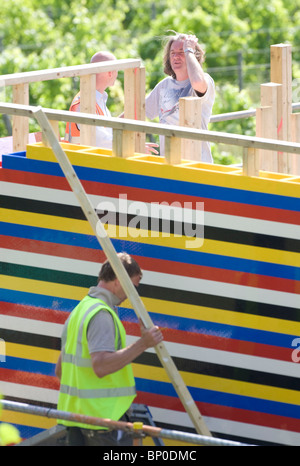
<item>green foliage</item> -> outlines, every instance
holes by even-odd
[[[269,80],[270,45],[283,42],[292,44],[294,62],[293,69],[295,78],[300,79],[300,0],[208,0],[162,0],[158,2],[151,0],[63,0],[2,0],[0,15],[0,74],[7,74],[87,63],[95,52],[102,49],[111,50],[119,59],[141,57],[146,68],[146,92],[152,89],[164,76],[162,66],[162,52],[163,40],[170,30],[194,33],[205,47],[206,53],[205,69],[214,77],[217,91],[213,114],[232,112],[255,106],[259,103],[259,85]],[[77,79],[44,82],[30,85],[30,103],[60,109],[67,109],[79,84]],[[254,134],[254,122],[248,119],[210,125],[212,129],[247,134]],[[109,91],[109,104],[114,116],[122,111],[123,99],[122,72],[115,87]],[[215,159],[225,164],[231,159],[227,151],[218,152],[218,148],[213,148]],[[10,101],[12,91],[0,89],[1,98]],[[4,124],[0,122],[0,135],[7,135]]]

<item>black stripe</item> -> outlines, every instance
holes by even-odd
[[[31,346],[39,348],[45,348],[55,350],[60,350],[60,338],[51,336],[32,333],[16,331],[16,330],[5,329],[1,329],[0,337],[7,343],[11,343]],[[45,327],[48,325],[45,321]]]
[[[47,215],[51,215],[61,217],[71,218],[75,219],[86,220],[86,218],[81,208],[77,206],[67,205],[49,202],[37,200],[22,198],[12,197],[1,195],[0,198],[0,205],[4,208],[12,210],[18,210],[35,213]]]
[[[190,359],[175,357],[171,357],[178,371],[183,371],[201,375],[226,379],[249,383],[293,390],[300,391],[300,380],[298,377],[294,377],[270,373],[232,366],[228,366],[225,364],[220,364],[197,361]],[[137,358],[134,362],[143,365],[157,367],[162,367],[157,355],[145,352]],[[201,349],[199,349],[199,353],[201,353]]]
[[[141,283],[139,286],[139,293],[142,298],[150,298],[154,299],[217,309],[274,318],[299,322],[300,318],[300,309],[293,308],[286,306],[280,306],[264,303],[231,298],[221,296],[195,292],[172,288],[168,288],[149,285]],[[88,288],[96,284],[97,277],[76,273],[67,272],[15,264],[5,263],[0,263],[2,273],[5,275],[44,281]]]
[[[300,309],[293,308],[257,302],[231,298],[220,296],[194,292],[177,289],[160,287],[143,284],[139,284],[139,292],[142,298],[144,297],[167,301],[193,305],[204,307],[214,308],[226,311],[231,311],[267,317],[271,317],[286,320],[296,321],[299,322],[300,318]]]
[[[166,219],[166,224],[161,218],[157,221],[153,219],[123,213],[113,212],[109,213],[105,211],[99,214],[99,218],[109,218],[109,223],[124,226],[132,225],[133,219],[135,228],[162,232],[177,233],[189,237],[204,237],[206,239],[272,249],[294,252],[300,252],[300,240],[255,233],[208,226],[204,225],[204,230],[198,225],[174,221],[170,219]],[[81,208],[76,206],[53,203],[42,201],[5,196],[0,196],[2,207],[13,210],[20,210],[55,216],[82,220],[86,220],[85,216]]]
[[[183,371],[213,377],[231,380],[275,387],[300,391],[300,379],[295,377],[280,375],[231,366],[224,364],[209,363],[185,358],[171,357],[178,371]],[[7,342],[23,345],[33,346],[37,348],[45,348],[53,350],[60,350],[60,338],[54,337],[6,329],[1,331],[0,337]],[[135,359],[134,363],[148,366],[151,373],[151,367],[161,367],[161,364],[156,353],[145,352]]]

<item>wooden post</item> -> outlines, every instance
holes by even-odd
[[[145,85],[146,87],[145,80],[145,67],[141,66],[140,68],[135,68],[135,87],[136,91],[135,96],[135,120],[145,121]],[[136,152],[143,153],[145,152],[146,133],[137,132],[135,135],[135,148]]]
[[[279,140],[291,141],[291,133],[290,116],[292,112],[292,70],[291,45],[285,44],[271,45],[271,81],[274,83],[282,84],[282,88],[279,94],[277,114],[277,134]],[[278,153],[278,168],[280,173],[292,173],[292,158],[290,154],[284,153]]]
[[[258,150],[254,148],[250,147],[248,148],[244,148],[243,155],[243,175],[248,176],[259,176],[259,159]]]
[[[15,152],[22,151],[26,150],[26,147],[28,143],[29,127],[29,121],[28,117],[25,117],[14,115],[12,121],[13,150]],[[18,104],[25,105],[29,105],[29,83],[20,83],[12,86],[13,94],[13,103]]]
[[[181,139],[176,137],[169,136],[165,136],[165,159],[166,163],[171,165],[180,164],[181,162]]]
[[[282,85],[274,83],[268,83],[261,85],[261,107],[256,110],[256,136],[273,139],[277,139],[277,110],[278,96],[281,89]],[[263,170],[271,172],[278,172],[278,163],[277,152],[273,151],[259,150],[260,168]]]
[[[113,129],[113,134],[112,151],[112,155],[116,157],[122,157],[123,151],[123,130],[115,129]]]
[[[291,127],[292,141],[295,142],[300,143],[300,113],[296,113],[291,115]],[[293,163],[293,173],[296,175],[300,175],[300,155],[294,153],[293,158],[294,158]]]
[[[179,125],[199,129],[201,129],[201,119],[202,107],[201,100],[196,97],[187,97],[179,99]],[[196,161],[201,161],[202,149],[202,141],[197,141],[189,139],[182,139],[181,144],[181,158]]]
[[[124,118],[135,119],[135,105],[136,85],[137,83],[135,73],[135,69],[131,68],[124,71]],[[133,156],[135,151],[135,133],[128,131],[123,131],[123,141],[122,156],[125,157]]]
[[[80,112],[85,113],[96,114],[96,74],[92,74],[88,75],[81,76],[80,81]],[[96,146],[96,127],[91,125],[81,125],[80,130],[80,144],[85,145]]]

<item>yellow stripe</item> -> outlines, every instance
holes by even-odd
[[[57,421],[54,419],[49,419],[45,417],[41,416],[24,413],[10,411],[4,409],[2,414],[1,421],[13,424],[21,425],[39,428],[44,429],[48,429],[56,425]]]
[[[247,382],[243,382],[234,380],[186,372],[180,372],[181,375],[184,382],[187,387],[200,387],[203,389],[232,394],[263,399],[273,401],[278,401],[291,404],[300,405],[299,391],[274,387]],[[142,378],[151,380],[171,383],[164,368],[149,366],[144,366],[133,363],[134,376],[137,378]]]
[[[126,159],[115,157],[110,157],[105,154],[102,155],[98,148],[83,150],[78,145],[78,150],[66,150],[67,145],[62,146],[73,165],[83,166],[100,169],[163,178],[202,184],[219,186],[252,191],[296,197],[300,197],[300,184],[299,179],[295,183],[295,178],[291,175],[282,175],[267,173],[261,173],[265,178],[246,177],[242,175],[242,171],[238,171],[231,168],[232,174],[228,172],[228,168],[221,165],[213,165],[202,163],[192,163],[183,159],[182,163],[175,166],[171,166],[165,163],[163,158],[155,158],[140,154],[136,154]],[[27,145],[27,157],[40,160],[57,161],[51,149],[37,145]]]
[[[162,314],[212,322],[229,325],[228,323],[242,327],[251,328],[255,329],[296,335],[300,335],[300,323],[287,320],[252,315],[231,311],[227,311],[199,306],[146,298],[142,298],[144,304],[148,312]],[[69,299],[81,300],[89,290],[83,287],[77,287],[55,283],[2,275],[0,278],[2,288],[50,296],[61,297]],[[122,306],[131,308],[130,302],[127,299]]]
[[[138,243],[151,244],[163,247],[169,247],[181,249],[186,249],[187,245],[192,247],[199,244],[201,246],[191,250],[205,253],[246,259],[292,266],[299,266],[300,260],[300,254],[292,252],[283,251],[272,249],[238,244],[205,239],[202,246],[202,239],[190,238],[184,236],[178,237],[174,235],[162,233],[157,238],[153,231],[123,227],[119,227],[112,225],[106,225],[105,228],[109,237],[124,240],[134,241]],[[95,235],[88,222],[84,220],[77,220],[54,216],[17,211],[5,209],[1,209],[0,213],[2,221],[10,223],[13,218],[13,223],[38,227],[78,233],[90,235]]]
[[[88,221],[84,220],[69,219],[64,217],[58,217],[49,215],[26,212],[15,210],[4,209],[0,209],[0,215],[1,221],[41,228],[53,229],[63,231],[67,231],[85,234],[90,235],[94,233]]]
[[[60,352],[58,350],[54,350],[40,347],[33,347],[33,346],[17,344],[8,342],[6,345],[6,355],[8,356],[38,361],[56,364]]]
[[[3,288],[42,295],[66,298],[67,299],[81,300],[87,293],[88,289],[81,287],[77,287],[55,283],[49,282],[38,281],[30,279],[9,276],[1,275],[0,274],[1,286]]]
[[[288,334],[289,335],[300,335],[300,322],[294,322],[287,320],[266,317],[237,312],[194,305],[185,304],[169,301],[158,300],[150,298],[142,298],[144,304],[148,312],[155,314],[164,314],[170,316],[174,316],[223,324],[242,327],[249,328],[271,332]],[[130,301],[123,302],[124,307],[130,307]],[[153,317],[154,322],[155,324],[155,317]]]

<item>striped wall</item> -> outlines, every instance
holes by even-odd
[[[300,179],[266,173],[263,178],[244,178],[239,169],[186,162],[178,166],[167,166],[161,158],[137,155],[126,160],[114,158],[98,149],[68,145],[64,147],[85,189],[103,221],[110,220],[107,229],[117,251],[127,251],[137,259],[144,271],[140,294],[153,321],[163,328],[166,345],[209,429],[217,437],[259,444],[300,445],[300,372],[298,362],[300,267]],[[59,352],[62,326],[70,311],[94,283],[105,257],[50,149],[34,143],[25,152],[3,156],[0,173],[1,187],[1,272],[0,297],[1,341],[5,343],[5,358],[0,359],[0,391],[8,399],[55,407],[59,387],[53,371]],[[133,363],[138,393],[137,402],[147,404],[157,425],[192,432],[193,427],[154,351],[150,349]],[[29,437],[53,425],[54,421],[16,413],[4,412],[5,420],[16,423],[23,437]],[[137,319],[127,300],[119,310],[131,343],[140,334]]]

